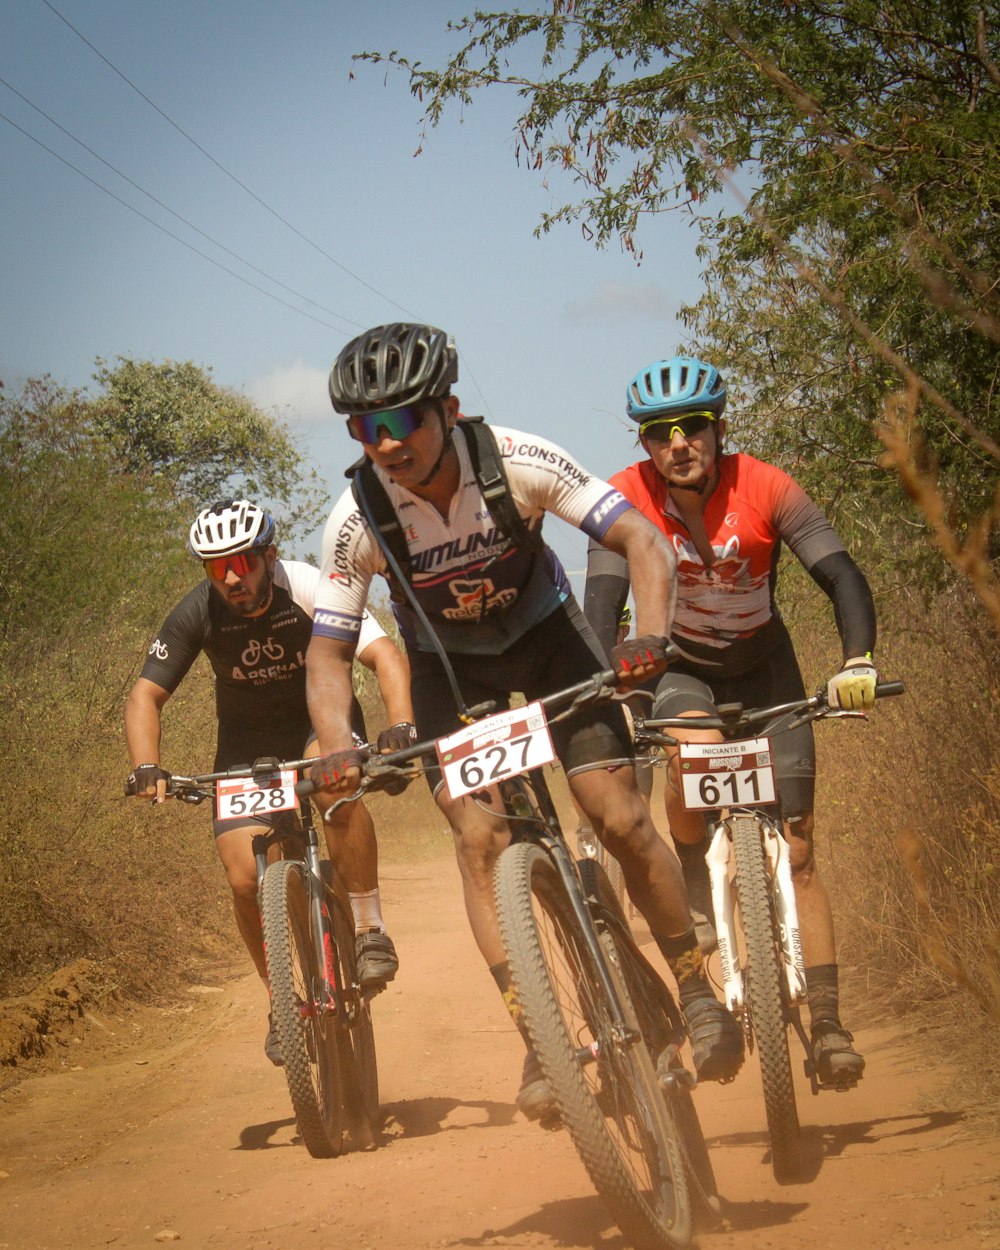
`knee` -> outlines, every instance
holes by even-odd
[[[595,822],[595,829],[609,852],[618,859],[647,855],[651,844],[658,838],[645,805],[641,804],[626,807],[620,806],[613,811],[606,813],[603,821]]]
[[[491,876],[496,860],[509,842],[509,833],[505,823],[489,822],[466,824],[453,828],[456,854],[463,875],[476,878]]]
[[[234,869],[227,874],[229,883],[235,903],[240,906],[256,905],[258,884],[255,872],[251,874],[244,870]]]

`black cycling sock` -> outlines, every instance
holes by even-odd
[[[681,866],[690,908],[702,914],[711,921],[713,916],[709,870],[704,857],[708,848],[708,841],[706,836],[698,842],[691,844],[672,839]]]
[[[678,996],[681,1006],[695,998],[715,997],[705,973],[703,956],[698,944],[693,925],[684,933],[678,936],[666,938],[653,934],[654,939],[664,956],[677,984]]]
[[[505,1004],[509,1013],[528,1049],[533,1049],[524,1021],[520,1001],[510,975],[509,965],[506,961],[490,967],[490,972],[499,988]]]
[[[805,969],[811,1029],[815,1029],[819,1023],[832,1023],[840,1028],[839,1005],[838,964],[824,964]]]

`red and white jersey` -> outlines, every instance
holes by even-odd
[[[642,461],[614,475],[610,480],[637,509],[669,537],[677,556],[678,598],[672,638],[689,657],[707,663],[720,663],[720,653],[757,634],[776,615],[773,594],[780,543],[784,540],[809,572],[822,558],[845,549],[828,521],[797,483],[782,470],[746,455],[734,454],[720,457],[720,481],[705,505],[704,526],[714,559],[707,567],[668,492],[667,485],[651,460]]]
[[[413,591],[446,650],[464,653],[498,654],[559,607],[571,594],[567,578],[555,554],[547,546],[539,557],[517,545],[499,531],[484,501],[464,439],[456,438],[453,443],[459,458],[460,482],[446,518],[429,502],[392,482],[385,472],[375,469],[404,530],[409,551]],[[551,512],[599,541],[617,518],[631,507],[617,490],[589,473],[563,449],[545,439],[503,427],[492,427],[503,461],[512,498],[520,514],[534,530],[540,527],[545,512]],[[386,571],[386,560],[348,488],[336,504],[324,531],[320,585],[317,591],[313,633],[345,641],[356,639],[372,577]],[[397,598],[393,605],[406,645],[430,651],[433,645],[410,606]]]

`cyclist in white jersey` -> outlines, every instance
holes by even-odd
[[[493,429],[513,504],[527,529],[516,542],[487,507],[470,455],[471,440],[455,433],[460,404],[449,388],[457,378],[457,351],[442,331],[427,325],[395,324],[373,328],[344,347],[331,372],[330,397],[363,450],[406,540],[408,593],[389,569],[376,518],[365,519],[351,489],[336,503],[324,534],[322,571],[307,665],[308,704],[324,758],[312,768],[313,779],[330,801],[354,790],[359,772],[344,706],[363,608],[373,575],[387,575],[410,663],[416,739],[439,737],[461,726],[455,688],[466,707],[491,699],[502,707],[515,690],[534,700],[606,667],[606,657],[574,599],[556,555],[536,537],[545,512],[551,512],[623,555],[632,568],[639,637],[616,647],[612,662],[624,688],[662,672],[675,592],[675,560],[669,544],[613,487],[593,477],[564,450],[543,438],[506,428]],[[636,784],[631,744],[621,707],[596,706],[552,727],[553,741],[574,795],[595,831],[621,865],[632,897],[674,972],[698,1070],[703,1079],[730,1079],[742,1063],[742,1034],[707,982],[676,859],[656,831]],[[516,1024],[522,1026],[500,936],[492,889],[493,864],[510,838],[504,821],[468,799],[452,800],[434,775],[431,788],[454,833],[469,924]],[[517,1102],[528,1118],[542,1118],[554,1103],[530,1047]]]

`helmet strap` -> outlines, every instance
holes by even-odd
[[[417,485],[422,488],[426,486],[436,477],[442,466],[445,457],[453,442],[453,431],[449,427],[444,411],[443,406],[439,406],[439,415],[443,436],[443,444],[440,453],[428,474]]]

